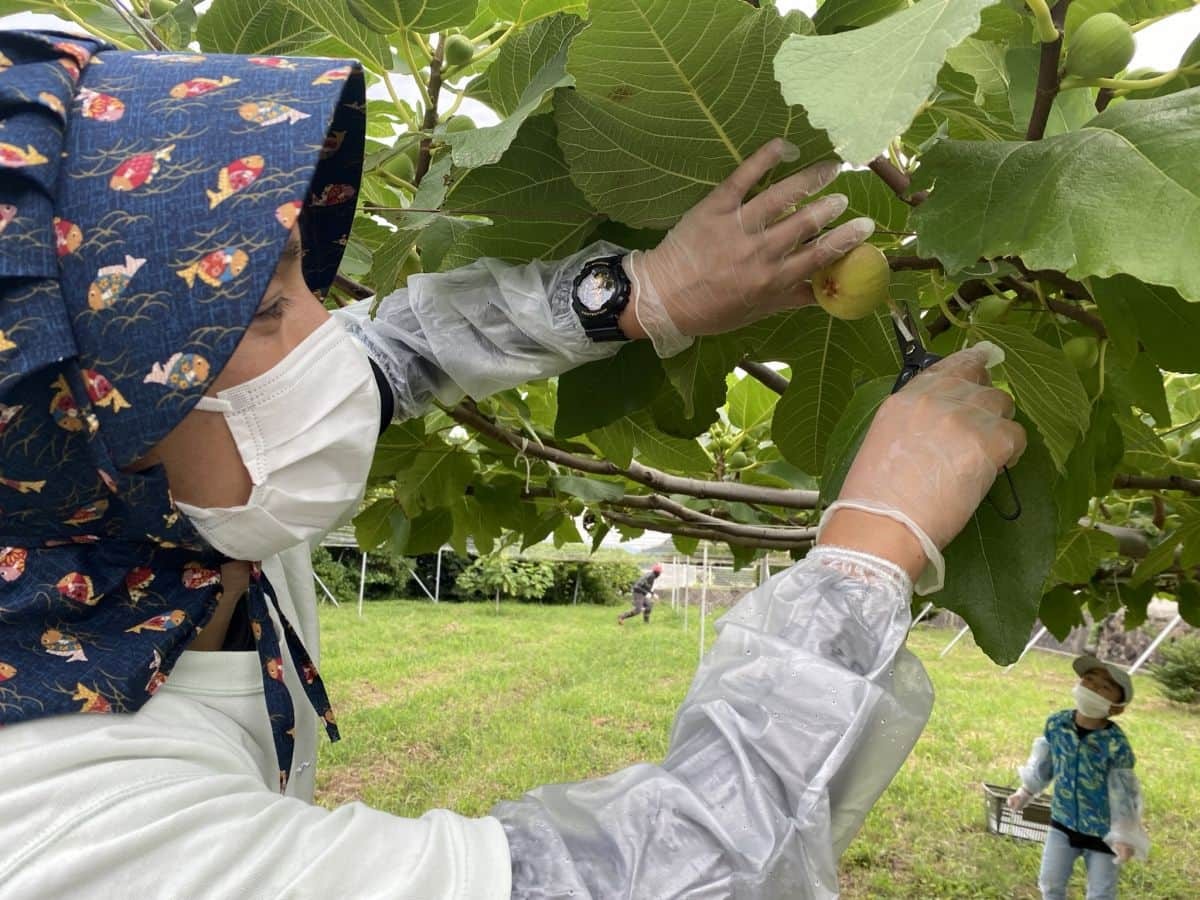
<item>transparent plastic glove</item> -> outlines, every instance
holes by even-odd
[[[1112,768],[1108,775],[1108,793],[1110,813],[1110,830],[1102,839],[1115,851],[1114,863],[1120,864],[1134,858],[1142,860],[1147,859],[1150,847],[1150,840],[1143,824],[1143,800],[1139,782],[1132,768]]]
[[[777,163],[796,159],[796,147],[778,138],[760,148],[678,222],[654,250],[632,253],[625,264],[634,286],[635,317],[661,357],[670,357],[689,347],[694,337],[725,332],[777,311],[815,303],[808,281],[813,273],[830,264],[867,238],[875,228],[870,218],[857,218],[817,237],[823,227],[845,212],[848,200],[841,194],[828,195],[782,218],[797,202],[822,190],[837,176],[840,166],[835,160],[814,165],[781,180],[748,201],[745,196]]]
[[[1032,799],[1032,794],[1022,786],[1007,798],[1006,804],[1010,810],[1019,811],[1025,808]]]
[[[826,510],[823,523],[840,508],[852,508],[883,516],[904,524],[922,546],[930,565],[917,584],[917,593],[930,593],[942,587],[945,566],[940,552],[965,525],[1005,465],[1013,466],[1024,450],[1027,441],[1023,428],[1010,420],[1015,410],[1010,396],[991,387],[986,365],[1002,358],[997,347],[983,341],[930,367],[885,401],[879,409],[846,478],[837,501]]]

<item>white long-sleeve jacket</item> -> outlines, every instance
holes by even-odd
[[[837,895],[836,861],[919,736],[929,713],[933,692],[918,661],[902,647],[909,623],[910,582],[900,570],[881,559],[821,548],[745,597],[725,618],[677,715],[667,757],[587,782],[540,787],[476,820],[437,810],[417,820],[401,819],[353,802],[332,811],[311,805],[316,721],[298,685],[289,680],[297,716],[296,766],[286,796],[279,796],[272,740],[255,653],[185,653],[167,683],[136,715],[42,719],[0,730],[0,898],[150,896],[204,898],[411,898],[415,900],[504,900],[508,898],[829,898]],[[365,303],[342,314],[392,383],[400,415],[416,415],[433,397],[449,403],[463,393],[480,396],[611,354],[616,345],[590,343],[569,308],[569,283],[584,260],[617,250],[601,244],[560,263],[510,267],[487,260],[446,275],[420,276],[381,303],[379,318],[369,320]],[[306,546],[263,563],[283,607],[316,660],[316,604]]]

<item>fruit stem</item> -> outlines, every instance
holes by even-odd
[[[385,72],[380,76],[391,99],[398,116],[410,130],[415,131],[420,127],[418,121],[398,95],[391,81],[390,73]]]
[[[1037,27],[1039,40],[1043,43],[1051,43],[1059,39],[1059,32],[1053,21],[1049,8],[1044,0],[1025,0],[1026,4],[1034,16]]]
[[[478,53],[471,61],[472,67],[481,60],[484,59],[499,49],[514,32],[517,28],[517,24],[513,23],[493,42],[487,47]]]
[[[1191,66],[1173,69],[1150,78],[1142,79],[1102,78],[1082,79],[1075,76],[1069,76],[1062,81],[1062,89],[1066,90],[1077,87],[1094,87],[1103,88],[1115,91],[1135,91],[1156,88],[1169,82],[1179,75],[1188,75],[1200,73],[1200,67]]]
[[[417,66],[414,54],[406,36],[404,36],[397,43],[411,74],[417,85],[426,108],[430,108],[431,102],[430,93],[424,81],[421,77],[421,69]],[[399,101],[393,89],[391,89],[393,101],[399,109]],[[385,82],[389,83],[390,89],[390,80],[385,78]]]
[[[394,186],[401,188],[410,195],[415,195],[417,188],[408,181],[388,172],[377,169],[375,173]]]
[[[1103,394],[1105,385],[1106,353],[1108,344],[1108,340],[1100,340],[1099,345],[1098,376],[1098,386],[1096,395],[1092,401],[1093,405]]]
[[[958,328],[963,329],[968,328],[967,323],[957,317],[951,310],[948,300],[944,298],[938,300],[939,307],[944,317],[953,325]]]

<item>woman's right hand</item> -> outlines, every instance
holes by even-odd
[[[1011,396],[991,387],[986,364],[997,348],[984,342],[950,356],[924,371],[881,405],[843,484],[838,500],[852,508],[834,511],[823,530],[821,542],[847,546],[849,529],[836,523],[845,511],[870,515],[877,528],[854,528],[848,544],[854,549],[885,556],[911,570],[908,560],[896,559],[894,546],[897,537],[884,523],[908,529],[926,556],[945,547],[963,528],[989,490],[1001,468],[1015,464],[1027,446],[1024,428],[1012,421],[1014,408]]]

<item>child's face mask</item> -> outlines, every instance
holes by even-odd
[[[367,357],[334,319],[327,320],[272,368],[258,377],[200,400],[196,408],[223,413],[254,487],[245,505],[228,508],[201,508],[177,501],[177,506],[215,549],[233,559],[259,561],[304,541],[314,542],[352,516],[362,497],[377,437],[380,411],[379,393]]]
[[[1073,689],[1073,695],[1078,711],[1085,717],[1099,719],[1108,717],[1112,704],[1108,699],[1086,687],[1081,683],[1077,683]]]

